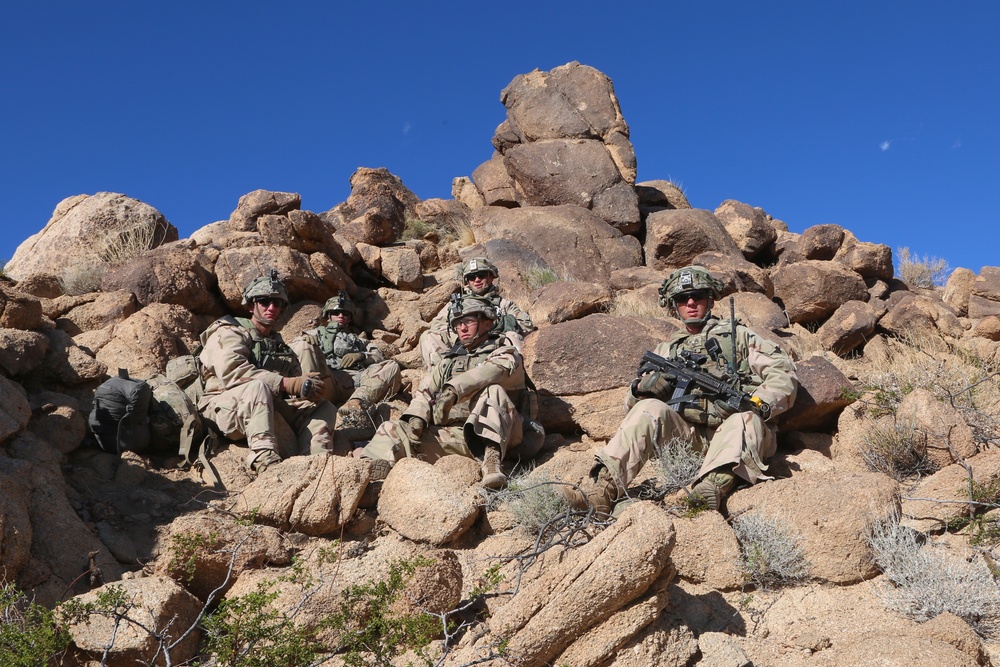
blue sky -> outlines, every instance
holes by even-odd
[[[452,178],[469,174],[492,154],[491,135],[505,115],[498,95],[516,74],[577,61],[599,68],[613,80],[637,155],[639,180],[671,179],[681,184],[693,206],[711,210],[730,197],[761,208],[799,232],[815,224],[839,223],[863,240],[901,247],[972,269],[1000,265],[998,215],[994,200],[1000,170],[1000,2],[629,2],[375,3],[294,2],[38,2],[4,3],[0,11],[0,91],[0,259],[9,259],[20,242],[43,227],[60,199],[81,193],[122,192],[157,207],[186,236],[206,224],[228,217],[242,194],[258,188],[300,192],[304,208],[323,212],[347,198],[350,176],[357,167],[387,167],[421,198],[449,197]]]

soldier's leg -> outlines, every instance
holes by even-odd
[[[330,402],[336,405],[340,405],[347,401],[352,395],[355,390],[355,385],[354,376],[346,370],[331,370],[330,381],[332,385]]]
[[[401,367],[395,360],[388,360],[368,366],[360,373],[355,381],[357,385],[350,397],[352,400],[356,398],[369,404],[378,403],[398,393],[401,387]]]
[[[274,400],[269,388],[262,382],[254,380],[238,386],[208,399],[201,411],[204,417],[214,423],[216,427],[227,439],[234,440],[246,438],[250,451],[247,462],[253,470],[256,464],[265,465],[276,460],[280,460],[275,432],[274,417]]]
[[[494,446],[500,451],[501,458],[505,458],[508,450],[517,446],[523,437],[523,424],[515,406],[504,389],[498,385],[490,385],[480,392],[476,399],[470,406],[470,413],[464,424],[465,439],[473,452],[478,446]]]
[[[768,466],[765,462],[775,453],[777,444],[775,430],[754,412],[740,412],[730,416],[710,435],[708,448],[698,477],[702,477],[716,470],[724,469],[752,484],[762,479],[771,479],[766,474]]]
[[[385,460],[393,462],[406,457],[416,457],[421,458],[424,442],[433,440],[433,436],[429,433],[433,427],[427,427],[420,438],[414,438],[413,433],[405,423],[400,420],[391,420],[382,423],[377,429],[372,439],[361,451],[360,458],[375,460]]]
[[[296,415],[295,429],[298,443],[298,453],[303,454],[316,454],[331,450],[333,446],[333,434],[335,427],[337,415],[337,408],[327,400],[322,400],[313,405],[299,408]]]
[[[643,399],[636,403],[628,413],[613,437],[597,454],[598,462],[606,467],[622,493],[635,478],[644,464],[655,455],[657,448],[665,446],[675,438],[694,442],[694,427],[685,421],[664,402],[656,399]]]

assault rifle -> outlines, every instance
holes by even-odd
[[[770,411],[766,403],[758,405],[750,400],[751,395],[741,390],[737,377],[717,378],[702,370],[701,366],[708,360],[708,356],[684,350],[674,359],[668,359],[647,351],[643,356],[638,373],[639,377],[651,371],[659,371],[674,379],[674,388],[671,398],[666,401],[671,408],[679,412],[684,404],[703,397],[722,401],[731,412],[736,412],[750,408],[757,410],[766,421]],[[695,388],[701,392],[695,393]]]

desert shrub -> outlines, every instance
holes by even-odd
[[[607,308],[607,314],[616,317],[630,317],[656,319],[664,317],[665,311],[658,305],[658,298],[654,292],[623,291],[615,294]]]
[[[935,468],[926,455],[926,444],[915,432],[912,424],[899,420],[895,420],[888,424],[875,423],[863,433],[859,449],[862,458],[871,470],[885,474],[899,481],[909,477],[933,471]]]
[[[437,228],[431,224],[419,218],[407,217],[405,221],[403,232],[401,236],[401,241],[406,241],[416,239],[422,239],[425,235],[431,231],[437,231]]]
[[[152,225],[138,224],[119,230],[109,230],[96,246],[96,255],[100,261],[111,266],[117,266],[123,264],[153,248],[159,225]]]
[[[102,280],[108,269],[108,265],[95,258],[89,260],[85,260],[78,264],[65,270],[60,277],[59,281],[63,291],[66,295],[75,296],[99,291]]]
[[[741,556],[739,566],[746,581],[759,589],[770,589],[792,584],[806,578],[809,572],[809,566],[799,545],[797,536],[777,519],[756,513],[749,513],[738,516],[732,523],[740,548]]]
[[[899,247],[896,254],[897,262],[896,273],[898,277],[912,287],[931,288],[944,285],[950,272],[950,268],[945,260],[936,257],[920,256],[911,253],[908,247]]]
[[[970,562],[939,547],[921,545],[916,532],[899,525],[897,517],[873,526],[869,540],[874,560],[885,576],[885,580],[875,590],[887,607],[918,621],[926,621],[948,611],[960,617],[983,636],[996,632],[1000,618],[1000,589],[989,568],[978,561]]]
[[[70,638],[66,630],[58,626],[53,611],[29,601],[15,586],[4,584],[0,590],[0,613],[2,617],[0,624],[0,665],[7,667],[34,667],[38,665],[46,665],[69,646]]]
[[[552,269],[545,267],[540,267],[536,266],[528,269],[523,278],[528,289],[532,290],[536,290],[548,284],[557,282],[561,279]]]
[[[443,243],[457,241],[460,247],[466,247],[476,242],[474,231],[465,221],[454,217],[447,217],[438,219],[432,222],[413,217],[407,217],[404,223],[404,228],[400,238],[404,241],[424,238],[431,233],[437,236],[439,242]]]
[[[703,454],[695,450],[692,443],[682,438],[675,438],[657,449],[656,463],[658,478],[666,493],[671,493],[679,490],[694,482],[703,460]]]
[[[529,480],[530,470],[512,476],[506,490],[502,491],[504,505],[513,515],[518,524],[536,535],[552,524],[553,520],[571,508],[557,486],[544,476],[538,476]]]

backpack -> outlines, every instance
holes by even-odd
[[[180,466],[186,469],[196,464],[201,466],[205,474],[216,487],[222,487],[221,480],[207,457],[213,453],[217,443],[215,434],[206,426],[191,395],[176,382],[165,375],[155,375],[147,381],[152,388],[152,397],[149,410],[150,426],[153,445],[156,449],[177,451],[183,459]]]
[[[148,414],[153,390],[146,382],[129,378],[127,369],[119,369],[117,377],[111,378],[100,385],[95,392],[93,408],[88,417],[88,424],[100,448],[111,453],[120,454],[125,451],[145,452],[150,446],[151,432]]]

